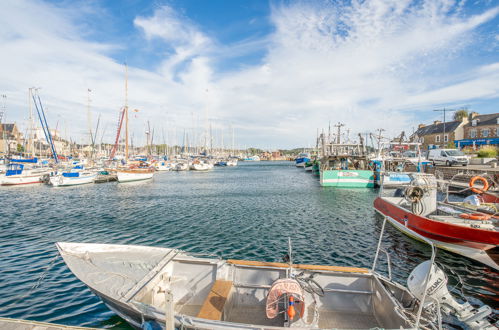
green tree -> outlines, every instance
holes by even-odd
[[[469,113],[468,114],[468,110],[464,109],[462,109],[454,112],[453,120],[454,119],[456,121],[460,121],[464,118],[468,117]]]
[[[24,152],[24,148],[21,144],[17,144],[17,152],[19,153]]]

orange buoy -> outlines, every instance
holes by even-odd
[[[492,216],[481,213],[470,213],[472,214],[467,213],[463,213],[459,215],[460,217],[460,218],[473,220],[477,220],[486,221],[490,219],[491,217]]]
[[[294,306],[294,298],[295,297],[291,296],[289,298],[289,305],[287,313],[291,321],[292,320],[293,320],[296,314]]]
[[[475,176],[473,177],[472,177],[469,183],[469,185],[471,189],[474,193],[481,194],[486,191],[488,190],[489,186],[488,181],[483,177],[479,176]],[[483,184],[483,188],[481,189],[474,187],[474,185],[476,181],[481,181]]]

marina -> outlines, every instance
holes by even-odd
[[[488,0],[378,0],[274,1],[184,0],[96,1],[19,0],[1,2],[0,59],[0,330],[112,329],[117,330],[317,330],[321,329],[454,330],[499,330],[499,37],[497,30],[499,3]]]
[[[2,249],[8,257],[1,260],[0,310],[3,316],[59,323],[70,325],[127,329],[127,323],[113,313],[84,285],[73,276],[58,253],[55,242],[79,242],[173,247],[200,256],[217,256],[227,259],[261,260],[267,262],[281,262],[288,249],[286,236],[293,238],[294,263],[350,267],[371,268],[379,234],[383,221],[369,205],[373,205],[377,192],[371,189],[339,189],[332,187],[321,187],[317,179],[309,172],[296,168],[292,162],[242,162],[236,167],[225,167],[206,172],[188,171],[159,173],[153,180],[126,184],[114,182],[97,185],[74,186],[59,190],[43,185],[16,187],[5,187],[0,191],[1,197],[6,198],[14,192],[18,198],[0,211],[5,220],[2,224]],[[494,290],[497,273],[488,267],[439,249],[436,260],[453,284],[452,295],[461,300],[467,300],[476,305],[498,306],[497,296]],[[431,256],[431,248],[399,233],[396,229],[387,225],[384,249],[391,251],[392,276],[403,284],[416,266]],[[379,268],[387,274],[386,264],[382,262]],[[445,318],[448,323],[457,325],[455,320]],[[281,231],[281,235],[275,235],[275,230]]]

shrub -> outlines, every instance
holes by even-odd
[[[490,146],[483,146],[477,153],[479,158],[494,158],[496,157],[498,152],[496,147]]]

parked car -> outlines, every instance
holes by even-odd
[[[467,166],[469,163],[469,159],[464,153],[459,150],[455,149],[431,149],[428,154],[428,160],[432,162],[435,165],[444,165],[449,166],[458,165]]]

